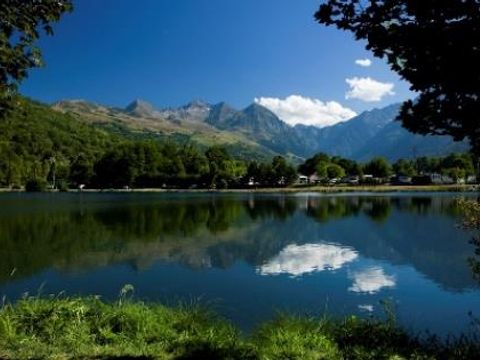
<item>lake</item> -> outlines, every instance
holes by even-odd
[[[247,331],[281,311],[312,315],[336,315],[383,316],[385,301],[393,309],[401,324],[413,331],[429,330],[439,334],[469,330],[470,311],[479,316],[480,288],[472,276],[466,259],[474,253],[467,232],[458,228],[460,216],[454,199],[461,195],[444,193],[360,194],[329,195],[310,193],[288,194],[134,193],[23,194],[0,194],[0,295],[12,301],[25,294],[97,294],[106,299],[116,299],[124,284],[133,284],[136,298],[169,303],[198,301],[207,304]]]

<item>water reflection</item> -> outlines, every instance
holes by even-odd
[[[360,304],[362,305],[358,305],[358,309],[363,312],[372,313],[374,310],[374,306],[370,304]]]
[[[264,195],[227,196],[205,195],[198,196],[164,195],[70,195],[55,196],[5,195],[0,196],[0,284],[27,277],[52,268],[64,271],[87,271],[104,266],[127,263],[136,271],[143,271],[159,261],[182,264],[193,269],[210,268],[226,269],[239,262],[246,262],[262,275],[286,274],[294,276],[325,270],[337,270],[361,256],[397,264],[407,264],[445,288],[461,291],[475,286],[465,261],[472,252],[463,233],[455,227],[457,213],[452,196],[298,196]],[[354,273],[352,291],[370,293],[394,285],[395,280],[380,269],[371,269]],[[14,277],[10,276],[12,269],[16,269]]]
[[[293,244],[288,246],[277,255],[259,268],[260,275],[269,275],[288,274],[294,276],[298,276],[317,271],[332,270],[340,269],[343,265],[352,261],[358,257],[358,253],[354,250],[350,248],[331,244],[308,244],[300,246]]]
[[[353,281],[353,285],[347,290],[358,293],[367,293],[372,294],[376,293],[382,289],[382,288],[395,287],[396,284],[395,277],[390,275],[386,275],[383,269],[378,267],[371,268],[356,272],[353,273],[351,277]]]

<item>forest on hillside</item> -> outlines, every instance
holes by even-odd
[[[224,147],[213,145],[204,149],[192,143],[178,143],[171,140],[147,139],[137,138],[79,121],[76,117],[56,111],[43,104],[19,97],[14,111],[0,122],[0,187],[19,189],[25,187],[34,190],[53,188],[63,190],[80,187],[93,188],[211,188],[283,187],[295,184],[298,173],[310,176],[315,174],[320,182],[367,174],[386,179],[391,175],[416,176],[428,173],[440,173],[450,177],[456,181],[475,174],[475,167],[470,154],[452,154],[443,158],[432,158],[400,159],[392,165],[382,158],[375,158],[364,164],[352,160],[320,153],[308,159],[298,167],[280,155],[263,162],[232,154]]]

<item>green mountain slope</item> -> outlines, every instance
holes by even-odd
[[[7,184],[17,184],[24,183],[27,179],[37,177],[46,177],[54,162],[59,176],[67,165],[81,154],[88,159],[93,159],[116,143],[122,141],[122,137],[101,129],[93,127],[83,122],[79,122],[77,118],[71,115],[55,111],[45,105],[21,98],[17,102],[13,112],[6,118],[0,120],[0,179]]]
[[[111,108],[79,100],[69,100],[55,103],[52,108],[57,111],[69,114],[81,122],[85,122],[113,133],[117,133],[127,138],[138,139],[154,139],[162,141],[169,140],[182,144],[191,143],[203,149],[213,145],[220,145],[226,147],[233,156],[242,159],[253,159],[264,160],[277,155],[275,151],[252,140],[247,136],[239,132],[226,131],[215,127],[205,121],[210,109],[206,110],[208,105],[197,102],[192,103],[178,109],[155,110],[152,106],[143,101],[137,100],[128,105],[125,109]]]

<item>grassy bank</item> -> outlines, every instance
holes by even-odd
[[[342,320],[320,319],[283,316],[261,326],[249,336],[244,336],[230,324],[213,313],[200,307],[190,306],[167,307],[159,304],[150,304],[129,300],[120,300],[114,303],[106,303],[94,297],[80,298],[51,297],[47,298],[26,298],[12,305],[4,305],[0,311],[0,359],[69,359],[73,358],[90,359],[134,358],[143,359],[363,359],[473,359],[480,354],[480,344],[472,339],[460,339],[446,343],[434,339],[422,340],[413,337],[390,321],[383,322],[371,319],[364,320],[353,317]]]

